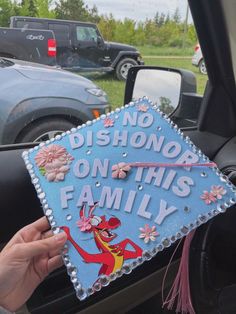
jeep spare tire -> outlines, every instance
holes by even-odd
[[[118,79],[119,80],[126,80],[127,78],[128,70],[132,67],[138,65],[137,61],[131,58],[125,58],[118,62],[118,63],[115,70],[116,72],[116,76]]]

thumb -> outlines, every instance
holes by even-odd
[[[43,254],[50,252],[52,250],[59,249],[63,247],[67,239],[67,236],[65,232],[60,232],[60,233],[53,236],[49,238],[43,239],[21,244],[17,244],[17,256],[18,258],[27,259]]]

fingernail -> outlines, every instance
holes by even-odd
[[[65,232],[61,232],[55,236],[55,240],[58,242],[64,242],[66,238],[66,236]]]

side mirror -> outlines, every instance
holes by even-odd
[[[97,39],[97,44],[98,46],[102,46],[103,44],[103,40],[101,36],[98,36]]]
[[[173,69],[149,66],[135,66],[130,69],[128,73],[126,85],[124,102],[127,103],[133,100],[146,96],[155,104],[158,105],[161,110],[168,115],[181,127],[195,126],[197,123],[198,114],[202,98],[196,94],[196,78],[193,72],[185,70]]]

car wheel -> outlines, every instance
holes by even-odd
[[[138,64],[134,59],[130,58],[127,58],[123,59],[117,64],[116,69],[116,76],[118,79],[119,80],[126,80],[128,72],[129,69],[134,66]]]
[[[199,69],[200,73],[206,75],[207,73],[207,71],[204,60],[202,59],[199,63]]]
[[[38,121],[34,123],[28,127],[21,133],[16,142],[25,142],[23,143],[32,142],[42,142],[50,139],[74,127],[75,126],[73,123],[68,121],[64,119],[56,118],[49,118],[42,121]]]

